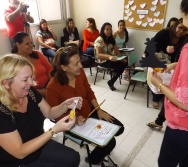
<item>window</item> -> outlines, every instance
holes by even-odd
[[[29,5],[28,11],[29,11],[31,15],[34,19],[34,24],[38,24],[40,19],[45,19],[48,21],[60,21],[65,19],[66,17],[66,7],[68,7],[68,5],[66,5],[66,0],[29,0],[22,0],[24,3]],[[8,6],[8,0],[6,1],[0,5],[0,29],[5,28],[6,28],[6,25],[4,19],[4,11]],[[69,9],[68,10],[69,12]]]

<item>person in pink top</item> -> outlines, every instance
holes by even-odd
[[[86,22],[87,28],[83,30],[83,41],[84,39],[83,47],[82,49],[83,53],[94,56],[94,42],[97,38],[99,35],[99,31],[96,26],[95,20],[92,18],[88,18]]]
[[[50,64],[45,56],[40,52],[36,50],[33,50],[33,45],[32,41],[30,37],[27,33],[23,32],[18,32],[14,37],[15,45],[13,46],[12,53],[14,53],[24,57],[30,61],[33,65],[35,69],[35,80],[36,84],[35,87],[39,93],[41,93],[45,98],[46,94],[46,89],[45,89],[48,82],[51,78],[51,74],[52,68],[51,64]]]
[[[175,70],[170,83],[169,86],[164,85],[162,80],[156,73],[152,73],[151,82],[166,96],[165,101],[165,115],[167,123],[167,126],[162,144],[158,161],[158,167],[175,167],[179,165],[179,167],[188,167],[188,77],[187,79],[188,72],[188,68],[187,64],[188,60],[188,43],[183,46],[178,63],[174,63],[167,65],[167,71],[172,69],[176,69]],[[188,0],[182,0],[180,7],[182,15],[183,21],[184,26],[188,27]]]

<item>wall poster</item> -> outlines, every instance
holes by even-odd
[[[166,10],[168,0],[125,0],[124,3],[124,19],[126,22],[126,27],[129,28],[140,29],[147,30],[158,31],[162,29],[163,27]]]

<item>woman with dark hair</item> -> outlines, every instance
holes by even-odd
[[[84,39],[83,47],[82,49],[83,53],[90,55],[93,55],[94,57],[94,42],[97,38],[99,36],[99,32],[96,26],[95,20],[92,18],[88,18],[86,22],[86,27],[87,25],[86,29],[83,30],[83,41]]]
[[[129,39],[128,32],[126,28],[126,24],[124,20],[119,20],[118,23],[118,30],[115,32],[114,32],[113,36],[116,42],[117,47],[120,48],[126,47],[126,43],[127,43]]]
[[[80,58],[78,54],[78,48],[73,46],[69,46],[64,48],[61,48],[57,51],[53,61],[54,68],[52,72],[53,77],[48,84],[47,89],[47,101],[51,106],[55,106],[61,103],[67,99],[76,96],[82,97],[83,101],[81,110],[76,110],[76,123],[81,126],[85,123],[85,121],[89,115],[93,108],[95,108],[99,105],[95,96],[88,82],[87,78],[80,62]],[[90,154],[89,158],[89,162],[93,164],[98,164],[103,160],[105,156],[109,155],[116,145],[116,141],[114,136],[107,145],[103,147],[96,146],[94,150]],[[124,127],[122,123],[111,115],[104,111],[99,107],[96,112],[92,113],[90,117],[97,119],[102,119],[104,120],[120,126],[120,130],[117,132],[116,137],[124,132]],[[88,157],[85,158],[86,162],[88,162]],[[63,117],[69,113],[70,111],[63,115]]]
[[[114,86],[114,84],[118,78],[122,74],[124,70],[127,66],[127,60],[125,59],[118,61],[117,60],[117,55],[120,55],[120,53],[116,44],[115,40],[112,35],[112,25],[109,23],[104,23],[101,28],[99,37],[95,40],[94,44],[96,52],[96,56],[98,59],[98,63],[100,63],[100,66],[108,68],[111,68],[115,70],[115,74],[113,75],[112,79],[107,82],[109,86],[109,88],[113,91],[117,89]]]
[[[79,39],[78,29],[74,26],[74,22],[72,18],[68,18],[66,22],[66,26],[63,30],[64,38],[64,44],[66,45],[71,43],[76,44],[79,48],[80,42],[80,37]]]
[[[165,117],[167,122],[167,126],[165,132],[159,155],[158,164],[159,167],[188,167],[188,92],[187,94],[188,86],[188,81],[187,77],[188,67],[187,63],[188,61],[188,44],[184,44],[180,57],[177,63],[176,62],[171,64],[167,65],[167,71],[174,69],[174,72],[170,82],[169,86],[165,85],[160,77],[155,72],[151,74],[151,83],[159,89],[165,96],[165,101],[164,105],[165,113]],[[183,18],[183,25],[188,28],[188,0],[182,0],[180,6],[181,14]],[[182,31],[186,30],[185,27],[179,27]]]
[[[187,34],[188,30],[183,24],[183,20],[181,17],[174,25],[168,29],[164,29],[158,32],[153,38],[156,43],[156,52],[162,52],[168,55],[170,58],[171,63],[176,62],[179,55],[179,51],[182,46],[182,44],[184,40],[184,36]],[[156,94],[153,93],[153,104],[152,102],[153,108],[158,109],[159,107],[159,102],[162,97],[164,96]],[[148,56],[148,53],[145,51],[146,56]]]
[[[14,37],[15,44],[12,50],[12,53],[15,53],[26,58],[27,59],[32,63],[35,69],[35,79],[36,83],[35,87],[42,96],[43,94],[44,98],[46,94],[46,90],[45,88],[47,84],[51,77],[50,71],[51,73],[52,68],[46,57],[40,52],[36,50],[33,50],[33,45],[32,41],[30,37],[27,33],[23,32],[18,32]]]
[[[172,17],[167,24],[167,27],[165,28],[169,28],[172,27],[178,20],[178,18],[174,17]]]
[[[39,50],[41,50],[44,55],[48,57],[52,57],[53,58],[57,49],[60,48],[56,45],[55,41],[57,41],[57,37],[55,33],[54,32],[50,26],[49,28],[47,21],[45,19],[41,19],[39,25],[39,29],[41,29],[37,31],[36,36],[37,40],[39,43]]]

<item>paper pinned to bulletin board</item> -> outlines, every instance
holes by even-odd
[[[126,26],[127,28],[131,28],[147,30],[158,31],[162,29],[163,27],[166,10],[167,2],[169,0],[125,0],[124,3],[124,19],[126,22]]]

